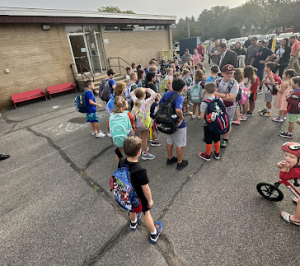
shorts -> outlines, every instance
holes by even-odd
[[[114,152],[115,152],[115,153],[119,159],[123,158],[123,156],[118,147],[117,147]]]
[[[208,126],[204,126],[204,133],[205,143],[208,144],[212,144],[212,142],[213,140],[215,144],[216,143],[220,141],[220,135],[217,134],[212,131],[210,131]]]
[[[263,79],[264,73],[264,68],[262,69],[258,69],[256,74],[260,81],[264,80]]]
[[[289,112],[288,116],[289,122],[293,122],[294,123],[298,121],[300,117],[300,114],[290,114]]]
[[[236,105],[233,105],[229,107],[226,107],[227,113],[228,111],[229,121],[231,125],[232,122],[234,117],[235,111],[236,107],[235,109]]]
[[[167,144],[172,145],[177,145],[175,146],[179,148],[181,147],[185,147],[186,145],[186,127],[184,128],[179,128],[175,133],[167,135]]]
[[[249,99],[250,101],[255,102],[257,99],[257,93],[251,93]]]
[[[141,200],[140,198],[140,201],[142,205],[142,211],[145,215],[145,212],[149,211],[151,208],[148,207],[148,202],[146,198],[144,196]],[[131,211],[129,212],[133,212],[135,211]]]
[[[98,122],[99,122],[99,118],[98,117],[97,112],[93,113],[87,113],[86,116],[87,122],[93,123]]]
[[[271,92],[267,92],[266,94],[265,92],[265,102],[272,102],[273,96]]]

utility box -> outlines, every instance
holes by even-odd
[[[192,37],[190,38],[186,38],[182,39],[179,41],[180,45],[180,56],[183,56],[187,48],[188,50],[189,48],[190,54],[193,54],[194,49],[197,47],[200,42],[200,37]]]

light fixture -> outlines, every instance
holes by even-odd
[[[44,24],[42,26],[43,31],[44,30],[50,30],[50,25]]]

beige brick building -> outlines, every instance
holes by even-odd
[[[165,17],[149,15],[107,13],[55,10],[12,8],[0,8],[0,51],[1,57],[0,66],[0,107],[11,105],[10,95],[40,88],[45,91],[46,87],[67,82],[74,82],[81,72],[96,75],[104,75],[110,63],[115,72],[123,72],[128,63],[134,62],[146,66],[151,58],[159,58],[159,51],[172,49],[172,34],[170,25],[175,23],[175,17]],[[111,59],[116,56],[122,59]]]

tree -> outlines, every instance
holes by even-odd
[[[229,28],[228,28],[227,32],[225,34],[225,38],[228,40],[234,38],[242,37],[241,36],[240,29],[238,27],[234,26]]]
[[[103,6],[99,9],[97,10],[100,12],[116,13],[122,13],[135,14],[132,10],[122,11],[120,10],[118,6],[114,7],[116,6]]]

